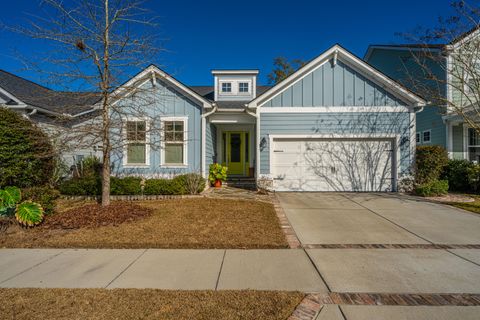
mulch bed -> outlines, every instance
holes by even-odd
[[[153,209],[127,202],[115,202],[107,207],[103,207],[99,204],[89,204],[60,213],[52,215],[46,217],[45,221],[42,225],[43,228],[52,229],[69,229],[90,228],[94,228],[102,226],[116,226],[126,222],[133,222],[152,215]]]

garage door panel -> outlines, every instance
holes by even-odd
[[[390,191],[392,184],[392,141],[385,140],[335,139],[299,139],[295,140],[274,140],[273,149],[281,152],[274,152],[272,162],[272,174],[278,178],[274,183],[277,190],[330,191]]]

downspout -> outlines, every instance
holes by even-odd
[[[38,110],[35,108],[29,113],[23,114],[23,117],[27,119],[30,119],[30,115],[31,116],[36,114]]]
[[[260,114],[256,112],[252,112],[248,109],[248,105],[245,105],[245,112],[250,115],[256,118],[256,131],[255,144],[256,148],[255,157],[255,178],[258,182],[258,180],[260,176]],[[258,110],[258,108],[255,109]]]
[[[214,102],[213,107],[214,108],[210,111],[206,113],[202,114],[201,118],[202,128],[202,146],[201,155],[202,153],[201,160],[201,168],[202,176],[207,179],[206,172],[206,118],[217,111],[217,106]]]

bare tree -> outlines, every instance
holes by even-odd
[[[411,61],[404,61],[406,76],[403,82],[421,95],[430,100],[431,105],[440,107],[441,114],[457,116],[480,134],[480,40],[478,36],[480,32],[480,8],[478,0],[470,1],[455,1],[451,3],[453,14],[445,18],[439,18],[437,26],[431,29],[419,28],[409,33],[402,33],[401,36],[417,44],[411,47]]]
[[[53,49],[47,53],[42,46],[43,54],[35,56],[38,63],[30,63],[29,66],[41,72],[48,70],[49,77],[59,85],[70,85],[85,92],[60,93],[50,92],[48,99],[56,99],[55,94],[62,98],[70,94],[74,96],[73,101],[89,101],[95,104],[96,110],[93,117],[89,112],[89,119],[78,118],[74,120],[70,117],[52,120],[52,128],[58,128],[58,122],[66,122],[60,131],[51,130],[58,140],[57,145],[68,145],[76,147],[101,145],[102,157],[102,206],[110,205],[110,195],[111,157],[113,151],[124,147],[126,132],[125,119],[132,118],[159,116],[153,112],[147,112],[144,107],[153,104],[157,98],[145,91],[151,90],[154,85],[145,85],[141,83],[122,83],[132,76],[132,72],[145,67],[161,50],[156,44],[158,38],[151,32],[155,26],[155,19],[145,7],[143,0],[74,0],[70,1],[52,0],[41,0],[42,14],[33,15],[27,27],[13,27],[12,30],[35,39],[39,39],[42,45],[47,44]],[[154,121],[146,121],[141,128],[137,128],[130,140],[142,140],[149,131],[160,130]],[[135,103],[126,107],[124,103],[119,103],[119,98],[136,97]],[[76,103],[67,99],[73,109]],[[153,74],[152,81],[156,82]]]

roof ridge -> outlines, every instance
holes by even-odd
[[[50,88],[40,84],[33,81],[17,75],[3,69],[0,69],[0,72],[2,72],[14,77],[20,79],[24,81],[30,82],[32,84],[47,90],[52,91],[56,91]]]

